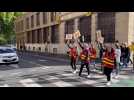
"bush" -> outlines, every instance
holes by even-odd
[[[6,39],[2,36],[0,36],[0,45],[3,45],[7,43]]]

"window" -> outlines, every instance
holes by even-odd
[[[51,12],[51,22],[54,22],[56,19],[56,12]]]
[[[49,27],[45,28],[43,30],[43,39],[44,43],[46,43],[48,39],[49,33]]]
[[[57,25],[55,25],[51,27],[51,34],[52,32],[51,37],[51,42],[54,43],[59,43],[59,26]]]
[[[40,13],[37,13],[36,16],[36,24],[37,26],[40,25]]]
[[[26,18],[26,29],[29,29],[29,18]]]
[[[83,37],[84,35],[84,42],[88,42],[86,43],[91,42],[91,17],[82,17],[81,19],[80,17],[79,24],[79,28],[80,32],[82,35]],[[82,41],[82,38],[80,38],[80,41]]]
[[[41,43],[41,29],[38,29],[37,32],[37,43]]]
[[[72,34],[74,31],[74,20],[68,20],[70,21],[66,21],[65,26],[65,34]]]
[[[43,12],[43,24],[47,24],[47,12]]]
[[[31,18],[31,28],[35,27],[34,26],[34,15],[32,15]]]
[[[35,43],[35,30],[32,30],[32,43]]]
[[[113,12],[106,12],[104,13],[99,13],[98,16],[98,22],[97,29],[101,30],[102,34],[102,35],[104,38],[104,42],[109,43],[111,43],[115,41],[115,13]]]
[[[30,32],[27,32],[27,43],[30,43]]]

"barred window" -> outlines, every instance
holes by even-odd
[[[55,25],[51,27],[51,42],[54,43],[59,43],[59,26],[57,25]]]
[[[29,18],[26,18],[26,29],[29,29]]]
[[[51,12],[51,22],[54,22],[56,19],[56,12]]]
[[[49,32],[49,27],[45,28],[43,30],[43,38],[45,44],[48,40]]]
[[[84,42],[88,42],[87,43],[91,42],[91,15],[90,17],[88,16],[89,17],[86,16],[81,18],[80,17],[79,23],[79,27],[78,25],[81,35],[84,36]],[[81,36],[80,41],[82,41],[82,37]]]
[[[66,21],[65,26],[65,34],[72,34],[74,31],[74,20],[68,20],[70,21]]]
[[[36,24],[37,26],[40,25],[40,13],[37,13],[36,16]]]
[[[47,24],[47,12],[43,12],[43,24]]]
[[[35,43],[35,30],[32,30],[32,43]]]
[[[115,41],[115,13],[113,12],[101,12],[103,13],[98,13],[98,22],[97,29],[101,30],[102,34],[102,35],[104,38],[104,42],[109,43],[111,43]]]
[[[31,28],[35,27],[34,26],[34,15],[32,15],[31,18]]]
[[[37,32],[37,43],[41,43],[41,29],[38,29]]]
[[[30,32],[28,30],[27,35],[27,43],[30,43]]]

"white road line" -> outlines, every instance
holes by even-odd
[[[86,81],[81,81],[81,83],[88,84],[88,85],[92,85],[97,83],[97,81],[92,80],[88,80]]]
[[[59,80],[56,82],[50,83],[57,86],[58,87],[72,87],[74,85],[67,82],[65,82],[61,80],[57,77],[53,76],[49,76],[46,80],[50,80],[48,81],[53,80]]]
[[[41,67],[41,69],[47,69],[51,67],[49,67]]]
[[[38,61],[45,62],[49,60],[39,59]]]
[[[23,73],[21,72],[17,72],[15,73],[11,73],[11,75],[17,75]]]
[[[63,76],[73,76],[75,74],[70,73],[68,74],[60,74]]]
[[[72,87],[73,85],[74,84],[70,84],[66,82],[62,81],[58,81],[58,82],[51,83],[59,87]]]
[[[9,85],[7,84],[3,84],[5,85],[0,85],[0,87],[9,87]]]
[[[20,67],[16,64],[13,64],[9,66],[16,68],[18,68]]]
[[[42,86],[36,83],[34,83],[36,82],[31,79],[25,79],[18,82],[21,83],[23,86],[28,87],[42,87]]]

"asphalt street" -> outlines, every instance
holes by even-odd
[[[18,64],[4,65],[0,65],[0,87],[106,87],[106,78],[105,76],[101,74],[99,70],[94,71],[93,70],[91,74],[92,76],[90,79],[86,78],[87,74],[86,70],[83,71],[82,77],[80,77],[79,78],[78,73],[74,74],[71,72],[71,68],[69,65],[69,60],[65,58],[56,57],[48,56],[37,55],[32,53],[25,53],[24,55],[20,54],[20,63]],[[134,81],[133,74],[131,66],[130,68],[124,69],[121,73],[119,79],[112,79],[113,86],[112,84],[111,87],[124,87],[122,86],[133,87],[134,85]],[[80,65],[78,63],[77,67],[79,70]]]

